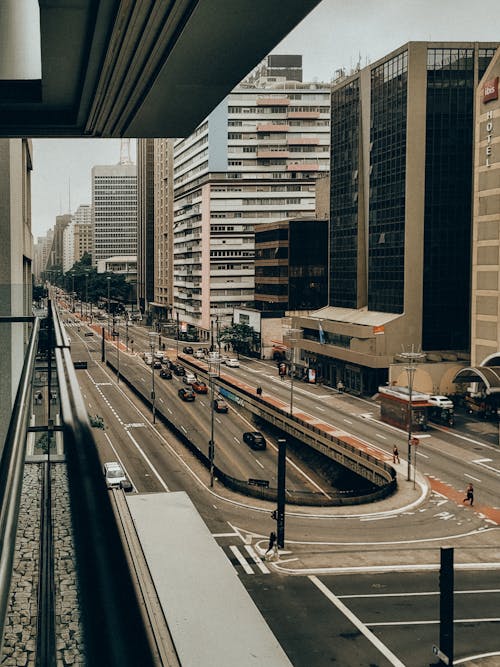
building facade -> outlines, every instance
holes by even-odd
[[[499,97],[500,51],[497,50],[477,89],[476,101],[474,204],[472,271],[471,351],[471,365],[477,366],[500,351],[500,148],[500,101]]]
[[[324,220],[319,221],[313,219],[295,219],[260,225],[255,231],[255,308],[261,312],[273,313],[277,316],[284,316],[286,311],[311,311],[325,306],[327,302],[328,223]]]
[[[475,90],[495,51],[497,44],[411,42],[335,85],[332,91],[330,214],[329,262],[330,266],[329,306],[317,312],[313,319],[293,322],[304,329],[303,355],[332,385],[340,379],[352,392],[373,393],[387,378],[387,368],[403,347],[411,346],[433,354],[434,360],[443,355],[468,358],[470,334],[471,255],[474,112]],[[324,332],[324,343],[319,343],[318,324]]]
[[[199,330],[202,336],[209,336],[212,319],[217,317],[222,326],[231,323],[234,308],[254,307],[254,233],[260,224],[315,214],[315,177],[329,169],[330,90],[323,85],[303,83],[273,76],[267,81],[261,72],[258,82],[243,81],[188,138],[175,141],[173,169],[174,210],[173,215],[173,273],[174,307],[183,321]]]
[[[138,139],[137,146],[138,201],[138,228],[137,271],[138,275],[137,284],[138,301],[141,312],[145,311],[150,303],[154,301],[154,257],[155,253],[154,232],[154,139]]]
[[[33,245],[31,230],[31,192],[32,146],[30,139],[0,139],[0,229],[2,242],[0,246],[0,316],[7,318],[17,316],[28,316],[32,314],[32,267]],[[5,321],[1,323],[0,348],[0,375],[2,379],[0,386],[0,445],[2,449],[9,425],[10,417],[23,365],[26,346],[29,334],[28,325],[22,322],[11,322]]]
[[[106,166],[93,166],[92,171],[92,228],[93,233],[92,254],[92,266],[97,267],[99,260],[105,260],[110,257],[119,255],[128,256],[137,256],[137,169],[135,164],[119,164]]]

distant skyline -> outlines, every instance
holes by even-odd
[[[363,67],[409,41],[500,41],[500,35],[495,19],[498,13],[498,0],[480,0],[474,3],[467,0],[324,0],[271,52],[302,54],[303,58],[304,80],[330,82],[340,68],[349,71],[359,63]],[[120,139],[37,139],[33,141],[34,148],[32,182],[32,229],[34,238],[44,235],[55,223],[55,217],[61,213],[74,212],[79,204],[91,204],[91,170],[94,165],[118,164],[120,156]],[[135,142],[131,142],[133,147],[132,158],[136,162]]]

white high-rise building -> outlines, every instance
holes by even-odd
[[[186,323],[196,326],[207,337],[215,317],[221,325],[230,324],[234,308],[254,305],[254,229],[258,224],[315,214],[315,178],[329,169],[330,121],[330,88],[325,84],[301,83],[296,61],[301,56],[292,56],[294,67],[281,70],[289,76],[292,71],[299,80],[291,81],[284,76],[265,76],[265,70],[260,71],[258,79],[243,81],[188,138],[176,140],[174,151],[174,179],[173,270],[174,308]]]
[[[97,267],[99,261],[118,256],[137,256],[137,170],[135,164],[116,164],[118,165],[96,166],[92,167],[92,221],[93,231],[92,254],[92,266]]]

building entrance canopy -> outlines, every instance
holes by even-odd
[[[458,372],[453,380],[454,383],[483,383],[485,386],[485,390],[486,394],[495,394],[500,393],[500,366],[493,367],[491,366],[480,366],[478,367],[470,367],[462,369]]]

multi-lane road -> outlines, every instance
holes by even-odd
[[[151,413],[100,361],[100,337],[84,337],[84,325],[69,326],[74,359],[86,353],[89,369],[77,371],[89,413],[103,415],[106,429],[94,429],[102,460],[121,459],[137,491],[186,490],[295,665],[403,665],[419,667],[437,662],[431,648],[439,639],[438,563],[440,547],[454,547],[456,564],[455,665],[474,655],[493,653],[490,664],[500,664],[500,639],[493,630],[500,620],[499,532],[500,512],[498,505],[500,457],[494,433],[485,433],[485,425],[465,420],[457,429],[431,429],[418,447],[416,483],[406,481],[406,461],[397,466],[400,491],[392,498],[370,507],[317,509],[287,508],[286,549],[278,563],[264,563],[261,557],[267,545],[267,536],[273,527],[269,504],[233,495],[217,485],[211,491],[207,472],[160,423],[151,424]],[[295,382],[294,406],[370,442],[386,457],[396,441],[402,454],[405,450],[405,434],[380,423],[376,403],[360,400],[326,389]],[[253,452],[241,443],[241,431],[253,428],[241,420],[235,405],[229,415],[217,415],[216,432],[227,463],[246,476],[275,474],[275,454],[272,446],[265,452]],[[197,397],[194,407],[177,398],[178,379],[162,380],[155,376],[158,407],[186,417],[185,426],[207,438],[210,416],[208,397]],[[290,394],[290,380],[279,380],[274,364],[248,360],[232,372],[250,385],[259,386],[286,401]],[[137,370],[137,381],[149,386],[151,370],[135,353],[148,350],[148,332],[142,327],[133,327],[134,355],[122,350],[120,363]],[[297,484],[325,484],[299,461],[300,472],[289,465],[288,472]],[[467,507],[461,502],[467,481],[475,482],[477,508]],[[257,562],[248,550],[249,535]]]

